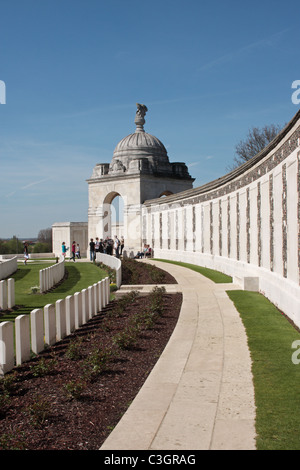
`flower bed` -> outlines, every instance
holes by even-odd
[[[182,298],[181,294],[168,295],[159,289],[150,296],[139,297],[133,293],[109,304],[103,311],[71,335],[5,376],[0,383],[0,449],[59,450],[95,450],[99,448],[135,397],[166,345],[178,319]]]

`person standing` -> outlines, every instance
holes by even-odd
[[[124,238],[125,237],[121,236],[120,243],[120,254],[122,257],[122,253],[124,248]]]
[[[28,258],[29,260],[28,245],[25,241],[24,248],[24,262],[25,266],[27,263]]]
[[[117,236],[118,235],[115,235],[114,244],[114,248],[117,259],[118,258],[120,257],[119,252],[120,242]]]
[[[90,249],[90,261],[94,261],[95,259],[95,244],[92,238],[91,237],[89,245]]]
[[[70,258],[70,262],[72,259],[75,263],[75,257],[76,247],[76,243],[77,242],[73,241],[71,251],[72,254]]]
[[[67,249],[65,243],[66,242],[62,242],[62,254],[65,259]]]
[[[95,246],[95,258],[96,256],[96,255],[99,251],[100,253],[100,244],[99,239],[100,238],[96,237]]]
[[[78,243],[76,246],[76,252],[75,253],[77,258],[80,259],[81,258],[80,251],[80,247]]]

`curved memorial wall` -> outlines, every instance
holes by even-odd
[[[143,243],[150,244],[153,248],[155,257],[192,263],[216,269],[228,274],[245,289],[259,291],[292,319],[296,325],[300,326],[300,199],[300,110],[289,123],[265,149],[249,161],[225,176],[203,186],[162,198],[146,201],[142,209],[142,223]]]

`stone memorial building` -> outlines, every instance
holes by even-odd
[[[124,205],[123,231],[126,252],[130,256],[147,243],[153,248],[155,257],[188,262],[215,269],[230,275],[243,289],[260,291],[285,313],[300,328],[300,110],[267,147],[243,165],[220,178],[197,188],[193,188],[193,180],[184,163],[171,163],[161,141],[144,131],[146,106],[138,104],[135,120],[136,130],[119,142],[115,149],[111,163],[101,163],[96,165],[88,182],[89,188],[88,222],[81,227],[86,239],[98,237],[114,236],[111,220],[111,208],[114,198],[121,195]],[[79,230],[79,225],[60,226],[56,223],[53,227],[54,251],[60,252],[59,230]]]
[[[148,110],[145,105],[138,104],[134,122],[136,126],[135,132],[125,137],[116,145],[111,163],[99,163],[95,165],[91,177],[88,181],[89,193],[88,224],[82,223],[54,223],[53,228],[53,249],[56,255],[61,252],[61,242],[72,243],[72,239],[81,241],[82,253],[86,254],[89,239],[114,237],[116,224],[112,224],[112,202],[118,196],[122,198],[123,204],[123,221],[121,227],[118,227],[118,236],[123,235],[126,241],[125,252],[130,256],[142,248],[141,217],[142,204],[147,200],[173,194],[192,188],[194,179],[189,175],[186,164],[181,162],[171,163],[164,145],[158,138],[144,131],[145,115]]]

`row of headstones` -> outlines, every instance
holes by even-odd
[[[48,304],[42,309],[35,309],[28,315],[20,315],[15,320],[15,329],[13,322],[6,321],[0,324],[0,376],[11,370],[15,365],[19,365],[30,359],[31,352],[37,354],[43,350],[47,344],[50,346],[63,339],[84,324],[99,312],[109,303],[110,295],[110,281],[108,276],[106,278],[81,291],[68,296],[64,299],[57,300],[54,304]]]
[[[0,281],[0,307],[2,310],[6,310],[14,307],[15,305],[15,283],[13,278],[9,278],[9,279]]]
[[[65,267],[64,258],[62,258],[58,263],[51,266],[43,269],[39,271],[39,273],[40,293],[45,292],[50,289],[60,281],[63,279],[65,272]]]

